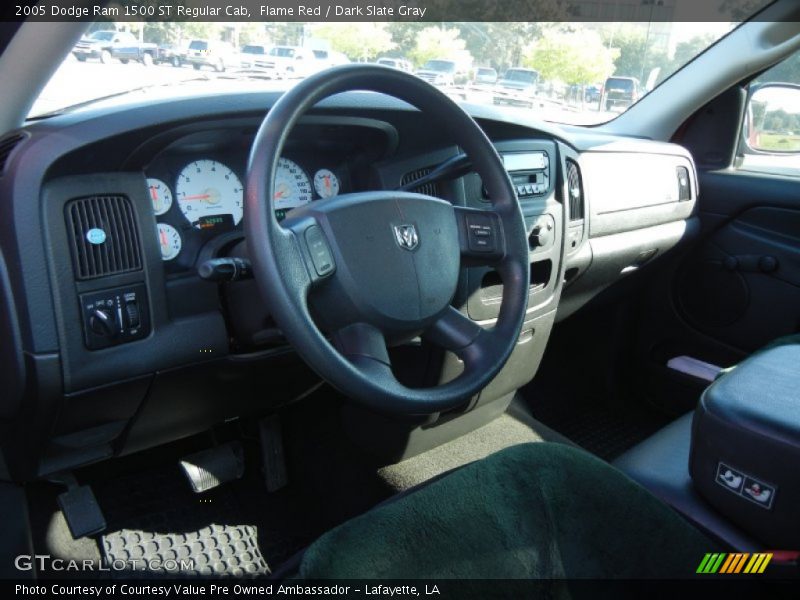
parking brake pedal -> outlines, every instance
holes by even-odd
[[[192,488],[195,493],[201,493],[233,480],[241,478],[244,471],[244,461],[243,450],[239,442],[231,442],[187,456],[180,461],[180,465],[187,477]]]
[[[70,485],[68,490],[58,496],[58,504],[64,516],[69,529],[74,539],[94,535],[107,529],[105,518],[90,486],[79,486],[72,480],[75,485]]]

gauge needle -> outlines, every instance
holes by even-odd
[[[151,197],[154,202],[157,202],[158,199],[156,187],[154,186],[150,186]]]
[[[165,247],[168,246],[168,241],[165,233],[162,229],[160,232],[161,245]]]
[[[184,201],[193,200],[203,200],[208,199],[210,198],[210,194],[196,194],[198,195],[184,196],[183,199]]]

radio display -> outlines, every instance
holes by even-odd
[[[541,170],[546,168],[547,164],[547,155],[543,152],[533,152],[531,153],[510,153],[502,155],[504,166],[507,171],[518,171]]]

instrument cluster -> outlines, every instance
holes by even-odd
[[[147,191],[157,223],[157,230],[162,259],[167,263],[167,270],[173,272],[192,268],[201,247],[212,238],[221,234],[242,229],[244,194],[243,180],[246,168],[246,152],[241,148],[209,148],[209,152],[193,152],[188,148],[164,152],[145,168]],[[332,198],[349,190],[349,172],[341,158],[297,151],[280,158],[274,184],[274,201],[276,216],[281,221],[290,210],[316,200]]]

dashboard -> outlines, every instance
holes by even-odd
[[[252,280],[217,284],[198,277],[198,267],[210,259],[248,256],[242,220],[249,150],[264,114],[279,94],[250,92],[96,107],[32,123],[0,141],[6,150],[0,172],[0,306],[0,321],[9,333],[0,341],[5,395],[0,401],[0,422],[19,423],[8,460],[15,477],[25,479],[132,452],[197,433],[223,421],[272,411],[301,395],[318,379],[289,348]],[[531,283],[527,315],[514,353],[500,374],[469,405],[473,408],[506,398],[534,376],[554,323],[577,311],[607,288],[696,236],[697,180],[691,155],[680,146],[606,136],[590,130],[566,130],[484,106],[472,113],[501,155],[517,194],[529,235]],[[375,94],[351,93],[327,99],[299,121],[285,145],[274,186],[276,216],[281,220],[292,208],[352,193],[410,185],[458,154],[421,115],[406,104]],[[492,268],[464,266],[452,305],[488,328],[496,320],[504,287]],[[461,364],[452,354],[432,355],[423,343],[395,349],[408,355],[406,383],[427,386],[457,376]],[[425,184],[416,190],[463,207],[484,208],[489,204],[478,175],[472,173]]]

